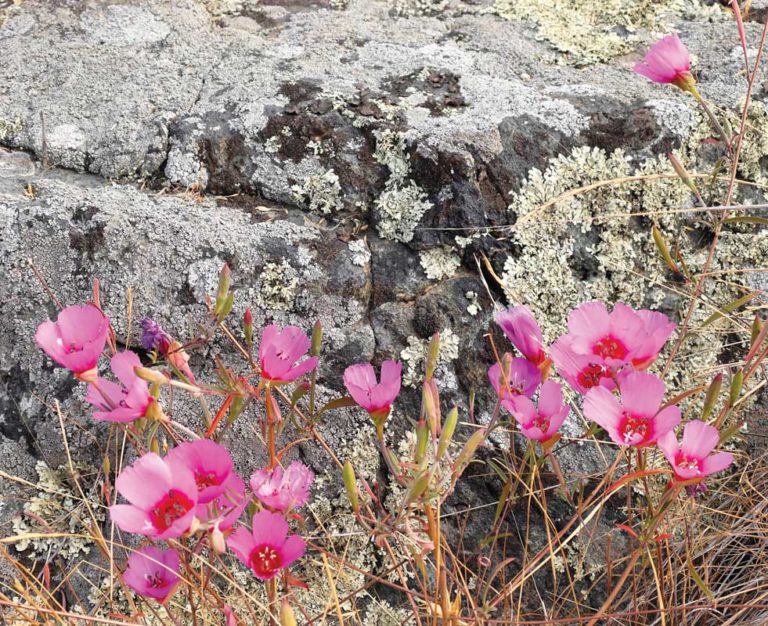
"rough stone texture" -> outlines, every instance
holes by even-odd
[[[647,239],[648,219],[592,224],[598,210],[690,207],[690,195],[676,183],[628,195],[609,190],[552,209],[573,211],[574,218],[538,218],[536,235],[526,239],[505,228],[554,194],[538,196],[540,183],[560,194],[605,176],[669,170],[652,159],[678,148],[693,168],[703,167],[717,157],[687,94],[652,84],[628,70],[660,28],[675,27],[692,50],[701,91],[724,111],[738,107],[744,86],[741,52],[729,15],[714,2],[657,2],[664,12],[630,30],[602,29],[619,57],[599,59],[553,39],[559,19],[547,2],[526,3],[540,12],[532,17],[511,10],[522,3],[461,0],[28,0],[0,3],[0,144],[0,214],[0,328],[0,468],[33,481],[35,458],[55,468],[65,460],[53,400],[61,400],[67,438],[78,460],[97,464],[106,428],[89,421],[79,386],[42,356],[31,341],[35,326],[54,306],[32,271],[33,264],[64,303],[88,299],[92,277],[102,282],[102,298],[122,342],[137,332],[136,319],[150,314],[178,336],[194,338],[223,261],[231,264],[237,297],[233,320],[251,305],[256,325],[324,322],[327,355],[320,370],[321,401],[339,395],[342,368],[356,360],[401,358],[408,372],[418,373],[424,345],[434,332],[441,332],[447,347],[438,373],[446,401],[465,407],[470,388],[477,389],[477,421],[490,419],[486,368],[494,356],[485,337],[495,305],[520,297],[548,316],[549,333],[563,328],[548,300],[566,300],[555,288],[546,298],[535,291],[545,280],[591,295],[619,269],[626,278],[648,270],[658,284],[672,285]],[[359,458],[372,480],[380,468],[355,445],[367,423],[359,411],[343,411],[322,430],[333,449]],[[768,147],[765,109],[754,115],[741,175],[764,184]],[[758,267],[768,246],[764,233],[735,229],[721,263]],[[557,451],[566,474],[580,479],[606,463],[596,447],[572,443]],[[484,506],[499,495],[499,484],[474,477],[449,504],[456,511]],[[240,471],[248,472],[261,458],[253,448],[255,416],[249,412],[231,438]],[[419,391],[407,384],[390,423],[394,441],[416,415]],[[706,224],[683,218],[661,224],[705,243],[710,233]],[[19,511],[15,485],[1,483],[0,522],[5,523]],[[753,59],[766,3],[757,1],[745,29]],[[481,266],[484,253],[495,271],[533,289],[503,290]],[[330,467],[318,448],[303,443],[296,452],[320,473]],[[719,355],[706,337],[694,344],[705,372]],[[192,355],[195,368],[213,353],[233,357],[220,342]],[[194,400],[175,406],[180,420],[197,425]],[[650,288],[640,278],[621,287],[642,302]],[[551,245],[551,262],[525,263],[533,248]],[[567,436],[579,438],[586,424],[575,413],[564,427]],[[654,302],[675,315],[680,300],[668,294]],[[133,289],[134,324],[129,329],[124,298]],[[761,191],[739,190],[738,199],[761,202]],[[758,105],[766,99],[766,84],[758,80],[754,96]],[[753,272],[742,280],[764,286],[765,272]],[[462,260],[437,267],[439,251]],[[572,164],[611,164],[573,173]],[[483,529],[492,507],[471,522]],[[611,10],[621,11],[625,0],[610,0]],[[497,329],[492,331],[497,346],[507,346]]]

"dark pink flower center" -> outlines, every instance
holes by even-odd
[[[578,373],[577,378],[580,385],[588,389],[596,386],[600,384],[601,379],[607,375],[607,369],[602,365],[592,363]]]
[[[185,515],[194,505],[192,501],[182,492],[172,488],[165,497],[159,502],[154,507],[149,513],[150,520],[155,528],[163,533],[166,530],[176,521]]]
[[[149,587],[154,588],[159,588],[163,587],[167,585],[167,581],[163,578],[163,572],[158,571],[151,574],[145,575],[145,579]]]
[[[250,555],[250,559],[251,565],[256,574],[264,578],[271,578],[277,571],[281,569],[282,563],[282,559],[276,549],[268,545],[264,544],[254,548]]]
[[[625,359],[628,353],[628,349],[621,340],[611,335],[607,335],[595,343],[593,347],[593,353],[604,358],[619,359]]]
[[[201,491],[208,487],[221,485],[221,481],[217,475],[213,472],[201,473],[195,473],[195,480],[198,490]]]
[[[627,444],[638,445],[644,443],[651,437],[653,430],[653,426],[651,418],[645,416],[629,414],[624,412],[621,419],[618,430],[620,435]]]
[[[84,350],[84,346],[73,343],[70,343],[63,346],[65,354],[70,354],[83,351]]]
[[[701,464],[700,460],[691,456],[686,455],[681,452],[676,456],[675,463],[676,467],[680,469],[690,470],[694,471],[698,474],[702,473],[701,472]]]
[[[545,435],[550,425],[550,417],[537,413],[531,422],[529,427],[538,427]]]

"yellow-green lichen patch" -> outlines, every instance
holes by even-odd
[[[307,177],[301,185],[294,185],[292,189],[295,199],[306,206],[311,212],[321,215],[327,215],[342,209],[341,188],[338,177],[332,169],[320,174],[315,174]]]
[[[562,53],[562,62],[580,66],[606,61],[632,50],[642,41],[639,32],[644,31],[655,36],[670,30],[672,19],[690,14],[716,16],[723,13],[719,7],[710,7],[697,0],[604,0],[600,2],[586,2],[582,0],[496,0],[493,9],[497,14],[508,19],[533,21],[537,27],[537,39],[545,41]]]
[[[434,280],[439,280],[453,276],[461,264],[461,260],[453,249],[449,246],[439,246],[420,253],[420,263],[428,278]]]
[[[266,262],[260,274],[260,284],[257,296],[257,303],[262,307],[268,310],[289,311],[293,305],[297,293],[299,281],[298,272],[283,258],[280,263]]]

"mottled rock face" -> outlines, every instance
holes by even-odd
[[[741,53],[726,13],[714,3],[611,0],[604,5],[627,21],[626,5],[654,6],[637,29],[609,29],[590,3],[564,2],[567,11],[558,16],[547,1],[465,0],[29,0],[0,3],[0,145],[0,208],[0,321],[0,467],[33,481],[36,458],[55,468],[65,460],[53,400],[61,400],[70,446],[78,460],[97,464],[106,428],[93,425],[82,402],[83,390],[39,353],[31,340],[37,323],[57,310],[34,270],[64,304],[89,299],[92,278],[101,279],[102,299],[122,343],[137,336],[137,319],[150,314],[177,336],[194,338],[224,261],[232,267],[236,298],[233,321],[250,305],[257,325],[324,323],[326,352],[319,374],[323,400],[340,395],[342,370],[354,361],[403,359],[406,383],[391,424],[396,439],[416,415],[424,347],[433,332],[443,335],[444,351],[438,374],[446,400],[464,408],[471,387],[478,391],[477,418],[489,418],[486,368],[494,358],[486,337],[495,304],[523,298],[543,317],[550,340],[562,326],[566,309],[589,297],[625,298],[675,314],[680,299],[651,289],[639,276],[647,273],[659,285],[667,279],[647,235],[650,220],[611,217],[613,213],[687,206],[688,194],[675,180],[654,186],[601,190],[540,214],[537,207],[587,183],[668,169],[656,157],[678,148],[692,167],[713,161],[707,133],[686,94],[649,83],[628,70],[650,32],[676,27],[694,52],[701,90],[725,109],[738,105]],[[368,422],[356,411],[344,411],[323,432],[332,448],[363,461],[374,479],[379,465],[354,445]],[[744,150],[744,177],[765,183],[765,87],[758,83],[751,138]],[[725,235],[726,264],[763,265],[767,239],[740,231]],[[575,443],[560,451],[563,470],[579,476],[602,464],[601,455]],[[253,414],[231,439],[239,469],[249,472],[260,457],[252,438]],[[498,485],[474,477],[451,506],[468,509],[498,497]],[[297,452],[320,473],[330,468],[322,450],[304,443]],[[662,227],[710,236],[707,225],[664,217]],[[214,343],[191,359],[196,368],[214,354],[233,359],[225,343]],[[579,437],[585,424],[574,417],[565,426],[566,435]],[[696,353],[718,356],[710,338],[702,337]],[[504,290],[482,268],[485,258],[506,283]],[[583,34],[594,17],[602,48]],[[746,23],[749,45],[756,44],[760,23]],[[198,417],[193,403],[182,407],[191,426]],[[12,517],[19,507],[2,505],[0,522]],[[754,272],[743,280],[764,286],[764,273]],[[561,37],[563,19],[576,25],[567,39]],[[131,326],[125,309],[128,289],[134,306]],[[746,190],[742,199],[763,201],[759,192]],[[500,349],[509,349],[496,329],[493,336]]]

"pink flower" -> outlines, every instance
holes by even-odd
[[[495,317],[495,321],[501,328],[509,340],[526,359],[538,365],[547,358],[543,348],[542,333],[533,315],[527,307],[520,305],[498,313]]]
[[[520,425],[522,434],[529,439],[545,442],[553,437],[568,415],[570,407],[564,403],[562,389],[560,385],[556,382],[548,380],[543,383],[539,392],[538,407],[527,397],[519,395],[511,399],[509,406],[511,413]]]
[[[129,556],[126,569],[123,575],[123,579],[127,586],[140,595],[153,598],[162,603],[168,600],[174,592],[180,581],[178,573],[180,561],[177,551],[173,549],[162,550],[156,547],[148,546],[134,552]]]
[[[94,379],[96,375],[95,369],[105,345],[109,328],[109,320],[100,309],[92,305],[69,306],[60,312],[56,322],[48,320],[38,326],[35,336],[36,343],[55,361],[81,377]]]
[[[213,526],[217,524],[220,530],[227,530],[235,524],[248,504],[249,500],[245,493],[245,484],[242,478],[233,472],[224,483],[222,493],[213,499],[205,503],[197,504],[196,516],[203,525]]]
[[[554,342],[550,351],[551,357],[556,366],[558,372],[576,392],[584,394],[590,389],[597,386],[602,386],[608,389],[615,389],[612,369],[607,365],[602,357],[591,355],[579,354],[572,349],[569,335],[564,335]]]
[[[92,416],[97,420],[116,422],[131,422],[145,416],[150,403],[154,401],[150,394],[147,382],[135,375],[134,368],[142,365],[138,355],[131,351],[126,351],[115,354],[110,361],[110,367],[121,384],[99,377],[95,384],[89,384],[85,400],[97,409]]]
[[[680,40],[676,33],[663,38],[651,46],[647,52],[643,61],[636,64],[632,70],[655,82],[662,83],[671,83],[684,90],[689,91],[694,88],[695,82],[690,71],[690,59],[688,50]]]
[[[287,326],[283,329],[275,325],[269,325],[264,330],[259,350],[259,358],[262,378],[273,383],[279,383],[290,382],[314,369],[318,361],[317,357],[310,357],[301,362],[297,363],[307,352],[311,345],[311,340],[300,328],[293,326]]]
[[[651,374],[643,372],[633,372],[619,378],[620,401],[605,387],[600,386],[590,389],[584,399],[583,410],[585,417],[597,423],[607,432],[613,441],[620,445],[645,446],[655,443],[662,435],[673,430],[681,420],[680,411],[676,405],[660,409],[666,389],[663,381]]]
[[[504,403],[515,396],[521,395],[529,397],[533,395],[541,381],[541,371],[531,362],[522,358],[512,358],[506,387],[503,389],[502,370],[500,363],[493,364],[488,370],[488,377],[496,393]],[[505,353],[504,358],[509,358],[511,355]]]
[[[243,527],[237,528],[228,538],[227,543],[239,560],[249,567],[260,580],[269,580],[304,554],[306,545],[303,539],[296,535],[288,536],[288,522],[279,514],[264,510],[254,514],[252,525],[252,532]]]
[[[720,434],[716,428],[700,420],[693,420],[685,425],[682,440],[679,445],[673,430],[658,438],[658,446],[674,469],[676,477],[680,482],[704,477],[725,470],[734,460],[733,454],[727,452],[711,453],[720,441]]]
[[[568,321],[568,333],[558,338],[551,350],[552,358],[559,372],[575,390],[581,393],[597,385],[613,388],[618,374],[625,369],[641,370],[647,368],[658,356],[660,350],[676,326],[663,314],[647,310],[636,311],[621,303],[617,303],[610,314],[603,302],[593,301],[582,304],[571,312]]]
[[[193,475],[198,492],[197,501],[202,504],[209,502],[223,493],[225,484],[233,469],[233,460],[225,447],[209,439],[199,439],[194,441],[182,443],[169,451],[165,458],[166,463],[172,468],[178,467],[190,471]]]
[[[381,366],[381,382],[377,383],[375,371],[370,363],[355,364],[346,368],[343,378],[345,386],[356,403],[370,413],[383,414],[388,415],[394,401],[400,392],[402,364],[391,360],[385,360]]]
[[[294,460],[285,471],[279,465],[270,471],[261,469],[253,473],[249,481],[255,497],[264,505],[280,512],[284,512],[294,508],[299,508],[305,504],[308,498],[311,485],[314,479],[314,474],[310,469],[300,462]]]
[[[193,522],[198,495],[194,477],[191,471],[179,465],[171,465],[154,453],[147,453],[121,472],[116,480],[116,490],[132,504],[116,504],[109,508],[112,520],[122,531],[142,534],[157,540],[179,537],[189,530]]]

